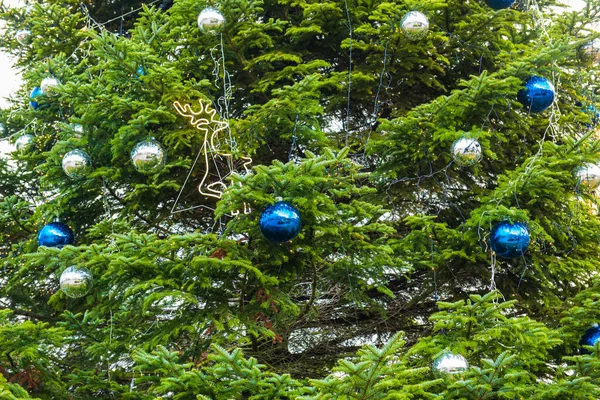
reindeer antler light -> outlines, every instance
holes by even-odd
[[[178,102],[174,102],[174,107],[179,114],[189,119],[191,125],[203,132],[203,143],[201,149],[192,166],[193,169],[200,155],[203,155],[205,169],[203,177],[198,187],[199,192],[203,195],[220,199],[227,185],[222,181],[228,176],[235,172],[233,165],[233,154],[220,151],[218,136],[228,130],[229,126],[228,122],[219,120],[216,114],[216,110],[212,109],[209,104],[199,100],[199,107],[198,111],[194,111],[190,104],[182,104]],[[225,159],[226,163],[229,168],[228,172],[223,175],[219,169],[219,164],[217,158]],[[219,179],[215,182],[207,184],[210,172],[214,168]],[[248,173],[252,159],[248,157],[240,157],[244,160],[243,167],[246,173]],[[244,203],[244,213],[250,213],[250,208]],[[192,171],[191,170],[186,183],[190,176]],[[232,214],[237,215],[239,212]]]

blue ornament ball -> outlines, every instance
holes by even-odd
[[[38,238],[38,243],[40,246],[53,247],[62,247],[66,245],[72,245],[74,242],[74,233],[67,225],[61,222],[53,222],[46,225],[39,231]]]
[[[585,346],[594,346],[600,339],[600,326],[594,326],[586,330],[580,341],[580,345]],[[589,350],[582,348],[581,347],[580,352],[584,354],[589,354]]]
[[[300,213],[297,208],[287,202],[280,201],[270,206],[263,211],[259,220],[259,226],[262,233],[268,240],[274,243],[282,243],[294,239],[300,231],[302,226]]]
[[[524,224],[519,222],[512,224],[507,221],[503,221],[495,225],[490,234],[490,244],[493,251],[500,257],[509,259],[522,256],[528,248],[530,241],[530,235],[528,229]]]
[[[30,106],[35,110],[36,110],[40,107],[38,102],[34,100],[35,98],[40,96],[43,95],[43,90],[39,87],[34,87],[30,95]]]
[[[525,88],[519,91],[517,97],[519,102],[528,110],[533,113],[538,113],[543,111],[550,107],[554,101],[555,97],[555,87],[548,79],[537,76],[532,76],[526,80],[524,84]]]
[[[514,4],[516,0],[486,0],[486,4],[491,8],[495,10],[505,9],[510,7]]]

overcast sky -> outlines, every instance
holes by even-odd
[[[7,106],[6,97],[16,91],[21,84],[21,80],[17,74],[11,69],[12,62],[11,58],[5,53],[0,53],[0,76],[3,77],[0,84],[0,108],[3,108]],[[18,0],[4,0],[4,4],[12,6],[22,4],[22,2]]]

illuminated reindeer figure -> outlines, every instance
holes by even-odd
[[[201,99],[199,102],[200,106],[199,111],[193,111],[189,103],[182,106],[178,101],[174,102],[174,106],[178,113],[183,116],[190,119],[191,125],[203,132],[204,136],[201,151],[204,157],[205,171],[202,179],[198,187],[199,192],[203,195],[220,199],[227,186],[222,180],[208,184],[206,182],[209,176],[211,165],[209,161],[209,153],[213,160],[216,156],[225,158],[230,171],[222,177],[218,169],[218,164],[214,162],[215,168],[220,179],[223,179],[234,172],[233,163],[233,155],[229,153],[220,152],[218,139],[218,135],[223,132],[228,128],[228,123],[224,121],[220,121],[216,116],[216,110],[210,108],[209,104],[204,105]],[[252,160],[250,157],[241,157],[244,161],[243,166],[245,173],[249,173]],[[244,214],[249,214],[251,210],[248,204],[244,203]],[[234,216],[239,214],[239,210],[232,213]],[[209,128],[212,128],[212,134],[209,135]]]

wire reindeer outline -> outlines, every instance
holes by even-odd
[[[229,127],[228,122],[219,120],[216,116],[216,110],[212,109],[209,103],[204,104],[202,100],[199,100],[200,107],[199,111],[194,111],[190,104],[183,105],[176,100],[173,104],[177,112],[182,116],[190,119],[190,124],[199,130],[204,133],[203,144],[200,150],[203,154],[204,158],[205,169],[203,177],[198,187],[199,192],[204,195],[215,198],[220,199],[227,185],[221,181],[215,182],[205,185],[211,170],[209,159],[209,153],[223,157],[227,160],[230,170],[221,180],[234,173],[233,162],[233,154],[219,151],[219,147],[216,143],[217,135]],[[250,166],[252,162],[252,158],[243,156],[240,158],[244,161],[242,165],[247,175],[250,171]],[[251,213],[251,209],[245,201],[242,208],[245,215]],[[209,127],[216,126],[213,130],[209,138]],[[236,211],[231,214],[237,216],[240,212]],[[218,176],[221,177],[217,167],[216,167]],[[221,190],[216,189],[217,185],[221,187]],[[205,187],[207,191],[202,190]]]

